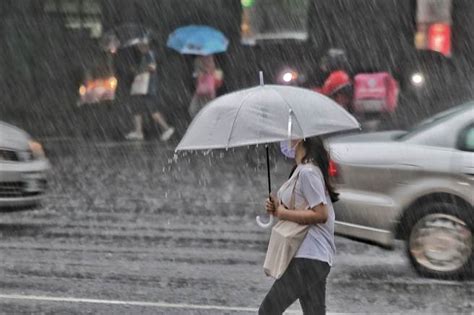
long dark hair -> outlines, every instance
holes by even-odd
[[[331,178],[329,177],[330,157],[329,151],[326,148],[323,139],[318,136],[316,137],[306,138],[302,143],[306,151],[306,156],[302,159],[302,163],[312,163],[319,167],[323,175],[326,188],[333,203],[339,200],[338,196],[339,196],[331,182]],[[295,170],[296,165],[291,172],[292,175]]]

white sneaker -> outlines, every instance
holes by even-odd
[[[175,132],[175,128],[171,127],[165,131],[161,136],[161,138],[160,136],[161,141],[168,141],[174,133]]]
[[[143,133],[141,133],[134,131],[135,132],[131,132],[124,137],[128,140],[144,140],[144,136]]]

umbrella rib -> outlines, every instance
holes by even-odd
[[[229,146],[230,140],[233,132],[236,121],[241,110],[246,100],[254,91],[250,91],[242,100],[240,104],[234,119],[232,123],[232,125],[229,134],[226,146],[227,149]]]
[[[293,108],[292,107],[287,101],[277,90],[273,89],[272,89],[284,102],[288,107],[294,114],[294,116],[295,120],[303,133],[303,137],[305,134],[303,128],[300,123]]]

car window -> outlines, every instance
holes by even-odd
[[[434,116],[424,120],[410,129],[408,132],[400,137],[399,140],[406,140],[415,136],[421,133],[426,130],[436,126],[446,121],[452,117],[470,109],[474,106],[474,103],[469,103],[441,112]]]
[[[464,129],[460,134],[459,141],[459,145],[458,146],[460,150],[471,152],[474,152],[474,124],[471,124],[471,125]]]

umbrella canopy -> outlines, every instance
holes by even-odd
[[[101,40],[101,44],[104,49],[111,51],[115,51],[120,48],[130,47],[137,44],[141,42],[150,40],[152,34],[151,30],[140,24],[129,23],[117,26],[107,31],[103,36]]]
[[[203,55],[207,55],[224,52],[227,50],[228,44],[229,42],[222,32],[209,26],[197,25],[188,25],[190,26],[180,27],[168,36],[167,46],[177,51],[182,54]]]
[[[216,99],[203,108],[190,125],[185,135],[175,150],[197,150],[227,148],[276,142],[292,139],[302,139],[319,135],[360,128],[358,121],[339,105],[329,98],[321,94],[305,89],[290,86],[265,85],[239,91],[225,95]]]
[[[276,142],[292,139],[302,139],[325,134],[361,128],[357,120],[338,104],[324,95],[305,89],[288,86],[272,85],[263,85],[263,76],[261,72],[261,86],[239,91],[217,98],[202,109],[195,118],[189,127],[185,135],[175,150],[197,150],[227,148]],[[268,145],[266,149],[267,161],[268,190],[271,194],[271,183]],[[273,224],[273,216],[266,224],[257,216],[257,224],[265,229]]]

